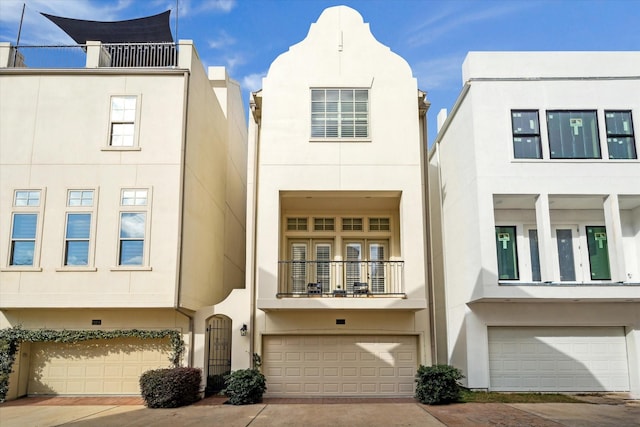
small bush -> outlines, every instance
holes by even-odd
[[[443,365],[425,366],[421,365],[417,372],[415,381],[417,382],[415,396],[421,403],[428,404],[445,404],[459,401],[461,396],[462,387],[458,381],[464,377],[459,369],[448,365]]]
[[[252,404],[261,402],[264,393],[266,389],[266,380],[263,374],[256,368],[234,371],[225,377],[226,385],[224,392],[229,399],[228,403],[235,405],[239,405]]]
[[[178,367],[179,368],[159,369],[151,370],[147,371],[141,375],[140,380],[141,393],[147,407],[152,408],[173,408],[191,404],[200,400],[201,369],[192,368]]]
[[[230,371],[226,371],[225,373],[221,374],[209,375],[207,378],[207,382],[205,390],[205,396],[209,396],[217,394],[221,392],[225,387],[225,379],[224,381],[225,376],[229,375]]]

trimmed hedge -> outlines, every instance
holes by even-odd
[[[235,405],[242,405],[258,403],[262,401],[262,397],[266,389],[266,380],[263,374],[255,367],[250,369],[246,369],[234,371],[225,377],[226,387],[224,393],[229,399],[228,403]]]
[[[460,401],[462,388],[458,381],[464,377],[459,369],[449,365],[443,365],[425,366],[421,365],[417,372],[415,381],[417,382],[415,398],[424,404],[446,404]]]
[[[141,394],[147,407],[152,408],[173,408],[188,405],[200,400],[201,396],[199,392],[202,374],[200,369],[195,368],[177,367],[179,368],[157,369],[147,371],[141,375],[140,382]]]

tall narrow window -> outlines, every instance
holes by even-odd
[[[518,280],[519,278],[518,262],[516,240],[516,226],[495,226],[498,267],[498,276],[500,280]]]
[[[11,266],[36,266],[38,262],[37,255],[38,218],[41,213],[41,190],[16,190],[14,193],[13,206],[15,211],[12,216],[10,249],[9,254],[9,260],[8,264]]]
[[[291,291],[294,293],[300,293],[305,291],[308,282],[307,279],[307,243],[293,243],[291,246],[291,268],[290,272],[291,282]]]
[[[637,157],[631,111],[605,111],[605,116],[608,148],[609,154],[609,158],[614,159],[636,159]]]
[[[118,265],[125,266],[140,266],[145,265],[145,239],[147,224],[148,190],[144,189],[126,189],[122,191],[121,205],[128,210],[120,213],[120,225],[118,255]]]
[[[12,266],[34,266],[34,257],[36,242],[36,235],[38,214],[34,213],[14,213],[13,218],[11,240],[11,251],[9,264]]]
[[[538,282],[541,281],[541,275],[539,253],[538,238],[537,229],[531,229],[528,231],[529,237],[529,246],[531,262],[531,267],[532,281]]]
[[[67,192],[67,208],[65,232],[63,255],[63,266],[89,266],[92,262],[91,231],[93,227],[93,222],[94,190],[88,189],[74,189]]]
[[[596,111],[547,111],[547,121],[550,150],[550,155],[552,159],[580,159],[601,158],[597,124]]]
[[[64,265],[71,266],[85,266],[89,265],[89,248],[91,224],[91,213],[67,213],[67,220],[65,237],[64,260]]]
[[[109,145],[113,147],[133,147],[135,144],[135,125],[137,96],[113,96],[111,100],[110,135],[110,141]]]
[[[369,138],[368,116],[369,108],[369,91],[365,89],[311,89],[311,138]]]
[[[523,158],[538,159],[542,158],[540,142],[540,129],[539,124],[538,111],[531,111],[513,110],[511,114],[513,138],[514,158]]]
[[[562,281],[576,281],[576,274],[574,254],[573,243],[573,236],[572,229],[562,229],[558,228],[556,231],[556,235],[559,267],[560,279]]]
[[[589,257],[589,262],[591,277],[592,280],[611,280],[606,229],[604,226],[586,226],[587,242]]]
[[[119,265],[144,265],[144,247],[145,225],[146,216],[145,213],[135,212],[122,212],[120,220],[120,234],[119,257]]]

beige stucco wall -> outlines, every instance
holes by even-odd
[[[354,198],[342,206],[332,199],[330,213],[338,215],[345,214],[370,192],[385,192],[398,195],[399,203],[391,216],[397,220],[397,245],[392,255],[405,261],[405,289],[407,299],[393,307],[402,311],[386,317],[385,308],[393,306],[394,300],[377,300],[367,307],[368,301],[299,301],[299,308],[316,308],[311,311],[277,312],[257,310],[254,325],[254,350],[259,353],[263,334],[288,333],[362,333],[359,327],[336,328],[334,309],[343,308],[358,324],[380,324],[375,319],[384,318],[388,323],[381,331],[388,329],[396,333],[422,335],[421,363],[430,361],[429,321],[426,311],[424,217],[421,166],[422,153],[418,115],[418,92],[416,82],[406,61],[375,40],[361,16],[352,9],[341,6],[325,10],[303,41],[293,46],[272,63],[262,88],[262,115],[257,139],[255,183],[257,187],[255,230],[255,259],[252,265],[258,307],[278,305],[278,261],[285,251],[282,247],[282,194],[300,194],[302,204],[296,210],[308,212],[312,205],[304,206],[304,196],[317,192],[330,199],[333,191],[338,200],[341,192],[353,192]],[[326,87],[369,88],[370,139],[358,142],[310,140],[310,89]],[[324,319],[322,328],[309,319]]]
[[[3,125],[0,131],[0,152],[2,191],[0,195],[0,263],[3,286],[0,292],[3,307],[165,307],[174,305],[176,256],[178,243],[179,195],[184,75],[180,72],[170,72],[153,75],[128,75],[83,71],[1,74],[0,90],[3,94],[0,115]],[[122,188],[150,188],[149,227],[144,243],[149,249],[146,271],[116,267],[120,194]],[[96,255],[90,271],[62,271],[64,234],[67,193],[68,189],[95,189],[94,204],[95,230],[91,233]],[[35,269],[8,268],[10,231],[13,193],[17,189],[42,189],[37,250],[41,260]],[[110,95],[135,95],[139,97],[138,150],[126,151],[108,149]]]

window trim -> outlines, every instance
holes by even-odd
[[[371,87],[325,87],[319,86],[317,87],[310,87],[309,92],[309,111],[308,115],[309,121],[309,129],[308,133],[310,142],[371,142],[372,138],[371,115]],[[342,112],[340,109],[336,111],[338,126],[338,134],[337,136],[313,136],[313,91],[325,91],[325,95],[327,90],[337,90],[341,93],[343,91],[352,91],[363,90],[367,92],[367,104],[366,121],[367,136],[356,136],[355,124],[354,127],[354,136],[341,136],[341,126]],[[325,127],[325,135],[326,135],[326,125]],[[355,108],[353,113],[355,116]],[[340,107],[340,102],[337,103]]]
[[[150,250],[151,228],[152,187],[137,187],[131,187],[121,188],[116,235],[115,266],[111,267],[111,271],[149,271],[152,269],[150,265]],[[124,238],[121,238],[122,216],[126,213],[145,213],[144,235],[142,239],[143,244],[142,253],[143,260],[141,264],[132,265],[120,264],[121,250],[121,243]],[[147,191],[146,205],[127,205],[123,204],[124,195],[125,191]],[[141,239],[132,239],[136,241]]]
[[[102,151],[140,151],[141,149],[139,141],[141,110],[141,94],[113,94],[109,96],[108,117],[108,124],[106,132],[106,145],[102,147]],[[135,117],[133,123],[134,127],[133,136],[133,144],[130,146],[116,146],[112,145],[112,128],[114,123],[130,123],[132,122],[118,121],[113,121],[113,112],[112,105],[114,98],[135,98],[136,104]]]
[[[496,243],[496,272],[498,281],[518,282],[522,281],[522,276],[521,272],[522,266],[520,265],[521,261],[521,255],[519,252],[519,246],[521,245],[520,230],[517,224],[508,224],[502,225],[496,224],[494,227],[494,239]],[[500,248],[499,241],[501,240],[499,235],[505,233],[498,233],[498,228],[509,228],[513,229],[513,243],[512,241],[515,271],[515,277],[503,278],[501,276],[499,259],[498,255]],[[505,248],[503,242],[503,249],[507,249]]]
[[[510,112],[512,140],[512,146],[513,158],[519,160],[540,160],[544,158],[542,147],[542,142],[540,116],[539,110],[535,109],[512,109]],[[514,118],[515,113],[535,113],[537,128],[537,133],[531,132],[516,133]],[[516,157],[516,138],[538,138],[537,143],[537,149],[538,157]]]
[[[65,223],[62,238],[62,249],[60,267],[56,268],[56,271],[97,271],[95,264],[95,251],[97,216],[97,212],[99,188],[74,188],[67,189],[67,195],[65,217]],[[76,239],[79,240],[88,240],[88,260],[87,265],[70,265],[66,264],[66,252],[68,239],[67,237],[68,219],[70,214],[90,214],[90,227],[88,239]],[[78,191],[83,192],[92,191],[92,205],[71,205],[71,194]]]
[[[547,143],[549,151],[549,159],[554,160],[580,160],[595,161],[604,159],[602,158],[603,151],[602,142],[600,139],[600,125],[598,117],[598,109],[557,109],[555,110],[545,110],[545,114],[547,131]],[[596,138],[598,153],[593,153],[598,155],[597,156],[591,157],[558,157],[553,155],[552,144],[551,128],[549,125],[549,115],[555,113],[559,114],[562,113],[593,113],[596,129],[595,127],[594,137]]]
[[[633,120],[633,113],[631,109],[605,109],[603,112],[604,125],[606,142],[607,156],[608,160],[621,161],[630,161],[638,159],[638,149]],[[607,125],[607,114],[611,113],[628,113],[631,130],[630,134],[609,133],[609,128]],[[634,157],[622,158],[611,157],[610,143],[609,140],[615,138],[631,138],[631,142],[633,150]]]
[[[42,236],[43,219],[46,196],[46,187],[38,188],[18,188],[13,191],[12,206],[12,210],[10,214],[9,235],[7,257],[5,260],[5,267],[1,270],[8,271],[42,271],[40,264],[41,260]],[[33,239],[28,239],[34,241],[33,258],[31,265],[12,265],[14,241],[13,234],[16,214],[35,214],[36,218],[35,235]],[[38,205],[19,205],[16,203],[19,192],[36,192],[40,192]]]

